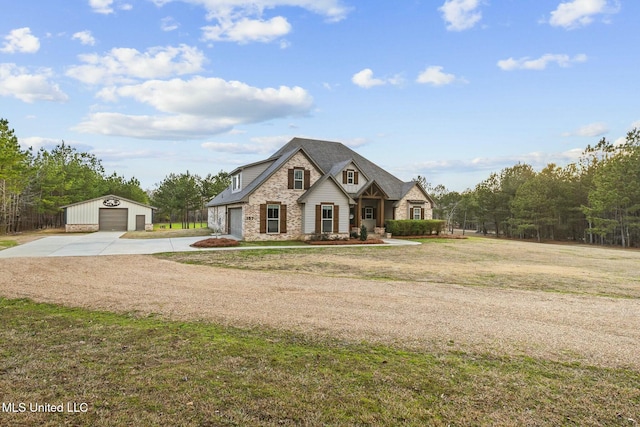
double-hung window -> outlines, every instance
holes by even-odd
[[[280,219],[280,204],[268,204],[267,207],[267,233],[271,233],[275,234],[279,233]]]
[[[232,192],[235,192],[240,191],[241,187],[241,176],[239,173],[235,175],[233,175],[232,180]]]
[[[322,205],[322,233],[333,233],[333,205]]]
[[[304,170],[302,169],[294,169],[294,189],[304,189]]]
[[[421,208],[419,207],[413,207],[413,219],[416,220],[420,220],[422,216],[421,212]]]
[[[354,184],[355,182],[355,171],[351,170],[348,170],[347,173],[347,184]]]

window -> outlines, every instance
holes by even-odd
[[[303,189],[304,187],[304,170],[302,169],[294,169],[294,189]]]
[[[232,192],[235,192],[240,191],[241,187],[241,175],[239,174],[235,174],[237,175],[233,175],[232,180]]]
[[[364,219],[368,220],[373,219],[375,219],[374,215],[374,211],[373,207],[365,207],[364,211]]]
[[[422,219],[422,209],[419,207],[413,207],[413,218],[414,220],[418,220]]]
[[[333,232],[333,205],[322,205],[322,226],[321,233],[329,233]]]
[[[355,171],[351,170],[348,170],[347,173],[347,184],[354,184],[355,182]]]
[[[276,204],[268,204],[267,207],[267,233],[279,233],[280,217],[280,205]]]

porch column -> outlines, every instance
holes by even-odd
[[[356,220],[356,228],[360,229],[361,225],[361,213],[362,197],[360,196],[357,200],[355,216]]]
[[[379,219],[378,227],[384,227],[384,200],[385,199],[381,198],[379,200],[379,210],[380,214],[378,215]]]

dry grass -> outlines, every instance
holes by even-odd
[[[300,250],[277,250],[269,249],[240,252],[208,253],[186,253],[164,254],[164,258],[176,261],[253,270],[303,272],[326,276],[442,283],[460,285],[606,296],[625,298],[640,298],[640,252],[589,246],[552,245],[480,238],[473,238],[466,240],[425,240],[423,245],[410,247],[342,248],[334,250],[327,248]]]

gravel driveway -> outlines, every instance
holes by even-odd
[[[640,370],[640,312],[638,300],[530,291],[461,286],[424,282],[367,280],[284,272],[272,273],[181,264],[148,256],[125,256],[0,259],[0,295],[9,298],[27,297],[35,300],[119,312],[157,313],[174,319],[206,319],[237,326],[261,325],[353,340],[364,340],[399,344],[431,351],[454,349],[512,355],[525,355],[614,367],[627,366]]]

